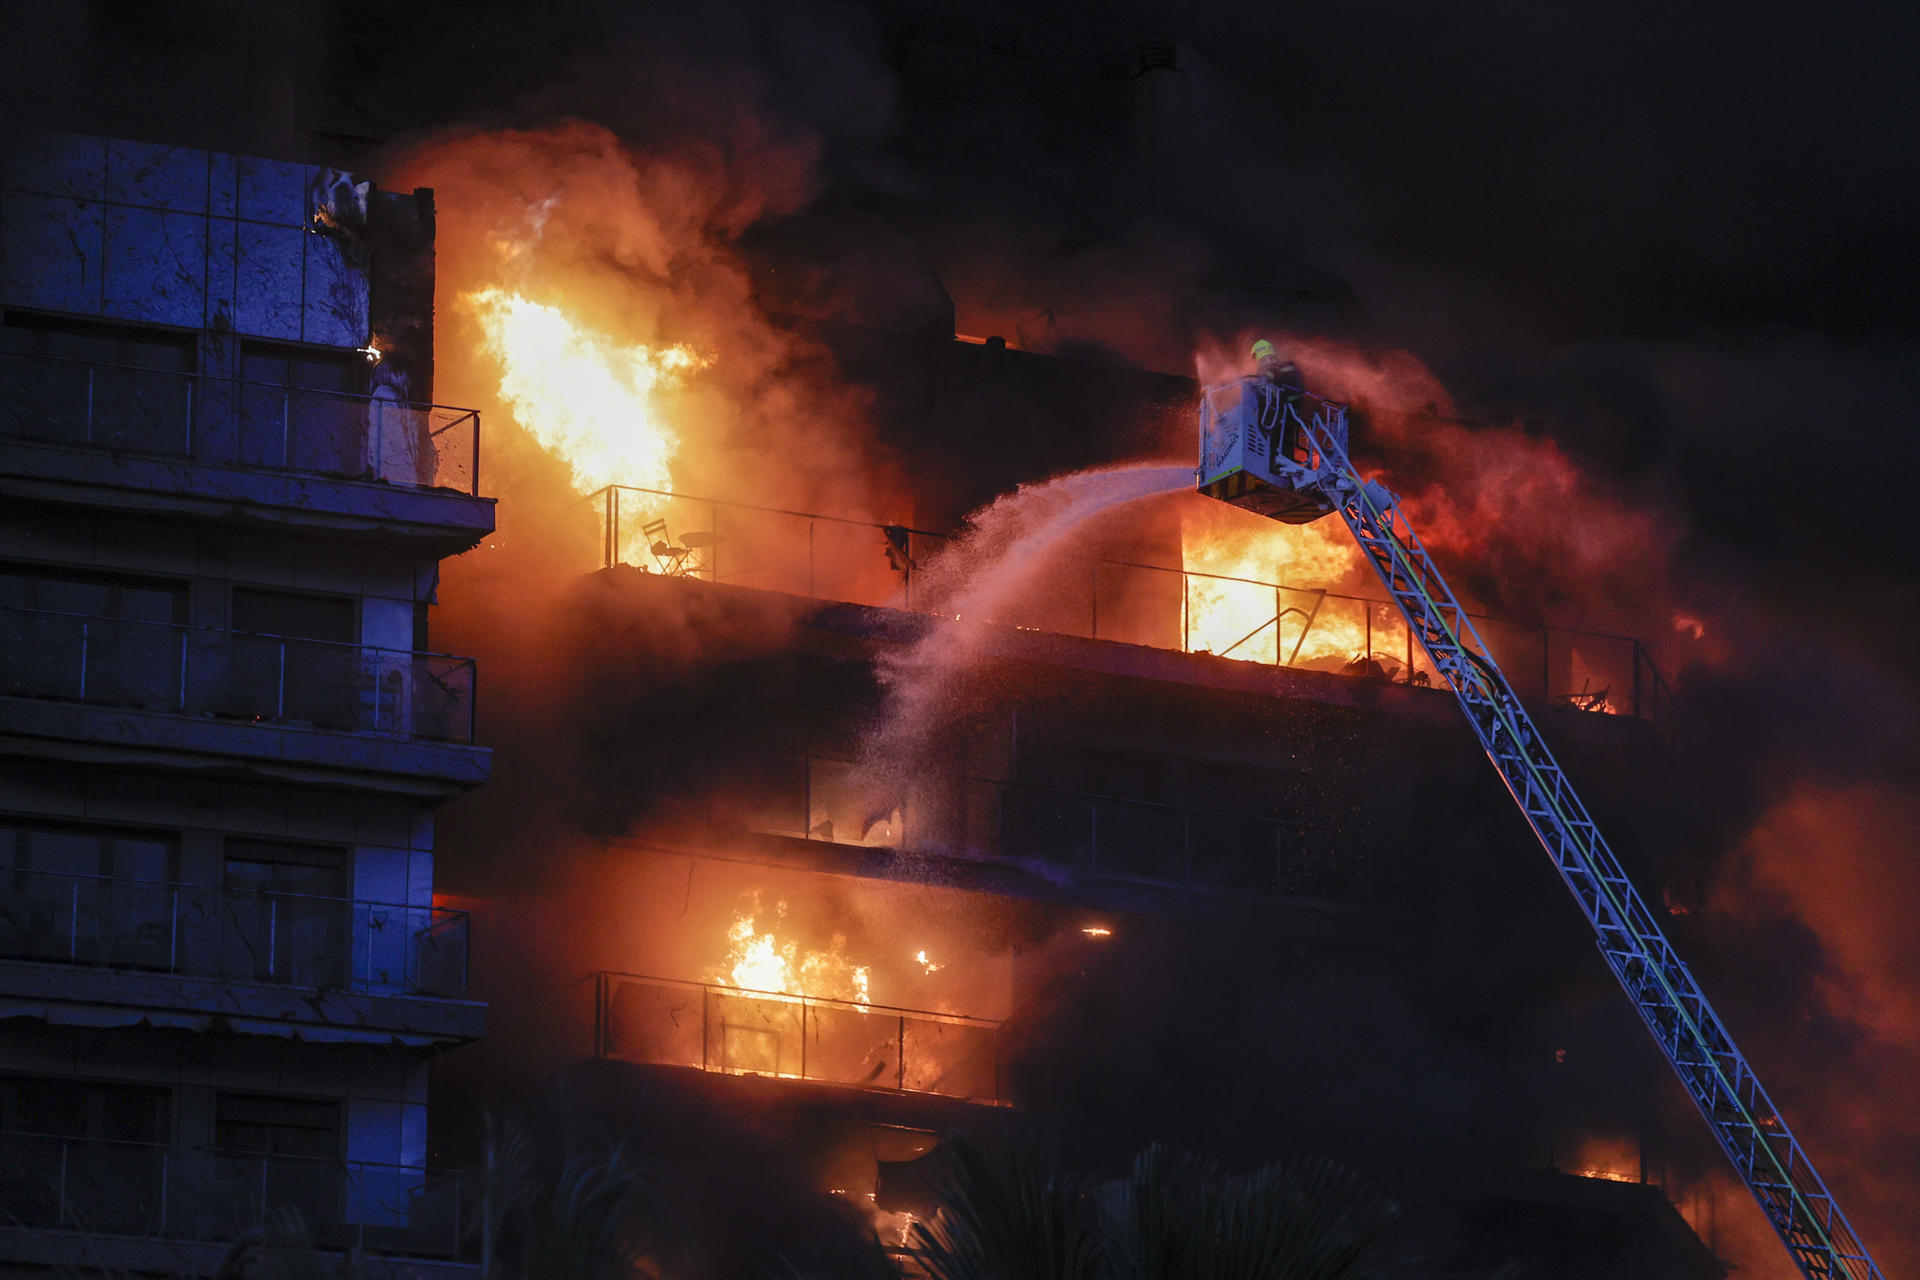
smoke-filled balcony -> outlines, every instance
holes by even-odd
[[[601,1058],[905,1093],[927,1093],[991,1105],[1004,1101],[999,1066],[1001,1023],[987,1019],[719,985],[604,972],[597,975],[595,1054]]]
[[[215,886],[13,869],[0,872],[0,959],[214,978],[227,982],[461,999],[466,995],[469,927],[466,912],[279,892],[248,892]]]
[[[337,732],[381,734],[444,742],[471,742],[475,672],[473,659],[118,618],[0,607],[0,696],[31,697]]]
[[[265,1226],[285,1211],[297,1213],[315,1248],[453,1261],[464,1248],[460,1176],[450,1172],[413,1167],[11,1133],[0,1134],[0,1201],[8,1209],[0,1228],[0,1252],[13,1256],[36,1243],[34,1233],[84,1233],[96,1247],[119,1251],[127,1239],[199,1243],[213,1251],[210,1262],[244,1232]],[[133,1265],[128,1271],[160,1269]]]
[[[826,843],[1049,867],[1096,879],[1193,890],[1370,900],[1388,892],[1345,858],[1333,856],[1334,836],[1314,825],[1246,812],[1149,801],[977,777],[918,777],[905,803],[881,809],[870,772],[851,762],[764,753],[737,760],[728,776],[735,789],[719,797],[710,819],[717,828],[743,823],[749,831]]]
[[[1060,555],[986,621],[1032,630],[1423,687],[1442,683],[1391,601],[1260,577],[1258,551],[1222,556],[1216,546],[1198,538],[1180,567],[1098,555]],[[600,564],[875,607],[925,611],[936,609],[925,586],[928,565],[954,541],[950,534],[617,485],[594,495]],[[1644,719],[1670,733],[1676,720],[1673,693],[1647,649],[1634,637],[1507,621],[1473,613],[1473,624],[1519,694],[1551,706]]]

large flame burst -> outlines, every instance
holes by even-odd
[[[1367,617],[1350,609],[1320,608],[1307,627],[1306,614],[1313,609],[1312,589],[1337,584],[1357,564],[1358,554],[1336,522],[1296,525],[1187,520],[1182,525],[1182,567],[1195,576],[1189,579],[1185,604],[1187,648],[1268,664],[1280,661],[1302,664],[1330,659],[1346,661],[1363,654],[1368,646]],[[1270,583],[1303,590],[1278,592]]]
[[[835,934],[828,949],[802,951],[794,941],[781,942],[772,930],[759,928],[757,903],[753,912],[737,915],[728,929],[728,965],[719,979],[723,984],[752,991],[848,1001],[860,1004],[870,1004],[870,967],[852,963],[844,953],[845,937]],[[775,916],[784,915],[785,903],[777,906]]]
[[[672,466],[682,441],[658,403],[658,393],[709,362],[685,346],[648,347],[580,328],[558,308],[497,287],[466,294],[462,299],[481,323],[484,350],[498,363],[500,396],[515,419],[541,446],[569,465],[573,487],[585,496],[615,484],[671,491]]]

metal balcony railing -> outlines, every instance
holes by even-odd
[[[343,732],[370,733],[436,741],[471,743],[476,673],[473,659],[162,623],[0,606],[0,694]]]
[[[289,472],[477,494],[479,467],[478,411],[238,381],[202,375],[0,353],[0,437],[189,461],[220,467]]]
[[[1037,630],[1299,668],[1341,671],[1415,685],[1440,683],[1393,602],[1264,581],[1120,560],[1063,558],[1001,615],[985,620]],[[619,485],[592,495],[600,525],[601,567],[627,563],[659,572],[863,605],[925,611],[916,569],[952,540],[949,535],[852,519],[763,507]],[[1474,623],[1517,691],[1552,704],[1642,718],[1671,733],[1675,726],[1674,694],[1648,652],[1635,638],[1473,616]],[[1235,627],[1212,621],[1225,617],[1245,620]]]
[[[1192,805],[1148,801],[976,777],[919,777],[904,804],[878,815],[859,765],[807,756],[763,753],[733,762],[723,806],[707,816],[716,825],[744,821],[748,830],[823,842],[1024,864],[1045,863],[1099,878],[1191,890],[1329,898],[1347,902],[1375,902],[1383,892],[1377,868],[1360,868],[1350,853],[1334,856],[1341,843],[1315,825]]]
[[[718,1073],[761,1075],[895,1092],[935,1094],[991,1104],[1004,1102],[1000,1066],[1000,1022],[972,1017],[604,971],[596,974],[595,1054],[598,1058],[697,1068]]]
[[[467,992],[469,919],[466,912],[277,892],[244,892],[221,887],[17,869],[0,869],[0,958],[144,971],[253,983],[459,999]]]
[[[464,1248],[460,1173],[425,1168],[0,1132],[0,1225],[114,1236],[226,1244],[285,1209],[296,1210],[317,1248],[336,1251],[355,1246],[369,1253],[455,1260]]]

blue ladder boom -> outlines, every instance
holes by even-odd
[[[1231,396],[1209,387],[1202,411],[1202,464],[1197,478],[1200,491],[1255,510],[1274,509],[1274,489],[1287,489],[1341,515],[1436,669],[1453,691],[1477,738],[1597,934],[1602,955],[1803,1274],[1811,1280],[1885,1280],[1880,1271],[1626,874],[1389,490],[1360,479],[1347,455],[1346,407],[1309,396],[1277,404],[1247,381]],[[1250,408],[1234,411],[1243,393]]]

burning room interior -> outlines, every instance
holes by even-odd
[[[706,14],[572,2],[535,21],[491,1],[411,9],[105,5],[21,16],[0,185],[0,1171],[0,1272],[265,1277],[294,1253],[426,1280],[542,1280],[547,1206],[598,1185],[620,1221],[603,1273],[673,1280],[962,1275],[966,1170],[1057,1171],[1094,1260],[1061,1276],[1124,1275],[1112,1205],[1167,1150],[1239,1195],[1265,1167],[1331,1169],[1386,1207],[1343,1275],[1876,1279],[1920,1269],[1920,953],[1914,946],[1912,564],[1891,524],[1913,472],[1914,328],[1886,285],[1920,275],[1909,246],[1867,270],[1848,245],[1891,243],[1881,201],[1842,201],[1846,236],[1759,206],[1745,150],[1700,165],[1676,100],[1602,122],[1572,100],[1626,36],[1542,52],[1485,14],[1461,19],[1501,57],[1563,66],[1569,85],[1524,77],[1564,155],[1479,76],[1468,89],[1415,53],[1461,39],[1408,8],[1376,61],[1352,18],[1294,14],[1325,63],[1265,14],[944,1],[713,5]],[[1481,174],[1446,128],[1478,131],[1514,171]],[[1627,137],[1647,149],[1646,172],[1595,185]],[[1745,72],[1703,72],[1766,121]],[[1816,277],[1780,249],[1800,235],[1831,269]]]

